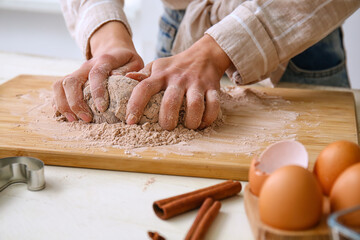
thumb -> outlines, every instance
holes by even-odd
[[[151,62],[144,67],[144,68],[137,72],[130,72],[125,75],[125,76],[133,79],[139,81],[141,81],[151,76],[151,70],[153,62]]]
[[[125,65],[111,71],[110,75],[124,75],[129,72],[137,71],[143,67],[143,63],[141,59],[138,61],[134,61],[130,62]]]

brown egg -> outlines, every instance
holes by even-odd
[[[307,168],[308,166],[308,155],[306,150],[304,146],[299,142],[291,140],[286,140],[275,143],[267,147],[262,153],[259,158],[255,157],[252,161],[250,166],[248,179],[250,184],[250,190],[254,195],[259,196],[260,192],[264,182],[268,178],[271,173],[281,167],[288,165],[298,165]]]
[[[360,205],[360,163],[357,163],[345,169],[337,179],[334,184],[330,194],[330,206],[332,212],[341,210],[359,205]],[[360,211],[358,211],[353,213],[344,215],[341,220],[344,224],[349,226],[360,227]]]
[[[319,181],[323,191],[324,195],[329,195],[332,187],[337,177],[348,167],[355,163],[360,162],[360,149],[358,145],[352,142],[346,141],[338,141],[328,145],[328,146],[324,148],[317,158],[314,168],[314,173],[317,177]]]
[[[320,185],[313,174],[303,167],[291,165],[293,166],[285,166],[273,172],[265,182],[261,190],[259,198],[259,211],[262,222],[273,227],[285,230],[304,230],[315,226],[321,218],[322,214],[322,209],[323,197]]]

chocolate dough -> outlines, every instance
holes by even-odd
[[[101,123],[106,122],[108,123],[125,122],[126,112],[126,106],[132,92],[133,88],[137,85],[138,81],[119,75],[116,75],[109,77],[107,85],[109,95],[110,103],[108,108],[105,112],[101,113],[96,109],[94,102],[91,96],[90,89],[90,85],[87,84],[84,89],[84,98],[93,112],[93,123]],[[158,122],[158,117],[160,109],[161,100],[163,96],[164,92],[163,91],[154,95],[150,100],[144,111],[144,113],[139,122],[139,124],[143,124],[147,122],[154,123]],[[184,103],[180,111],[180,122],[183,122],[184,116]]]

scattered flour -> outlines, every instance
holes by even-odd
[[[153,184],[153,182],[154,184],[156,180],[155,177],[152,177],[148,179],[145,183],[142,191],[145,192],[149,186]]]
[[[162,155],[172,153],[189,156],[195,152],[209,152],[211,157],[215,157],[220,153],[240,153],[250,155],[267,144],[285,139],[295,139],[299,126],[296,120],[299,114],[290,110],[292,103],[277,96],[270,96],[263,92],[251,88],[235,87],[229,87],[221,89],[220,98],[223,116],[211,126],[203,130],[189,130],[180,124],[172,131],[162,130],[158,123],[147,122],[137,125],[127,125],[123,122],[111,123],[92,123],[56,121],[53,115],[53,110],[51,105],[52,97],[52,92],[48,90],[40,90],[35,97],[36,107],[29,110],[28,117],[34,120],[27,126],[30,131],[44,136],[44,142],[50,141],[64,148],[78,148],[91,150],[95,147],[107,153],[110,148],[127,149],[126,154],[137,157],[141,157],[138,153],[149,147],[156,147],[155,151]]]

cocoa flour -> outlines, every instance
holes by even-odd
[[[53,110],[51,106],[52,92],[48,90],[35,91],[29,96],[21,96],[27,101],[32,100],[35,107],[29,110],[28,116],[32,122],[27,126],[30,131],[42,135],[46,140],[60,145],[64,148],[75,148],[88,149],[97,148],[107,152],[109,147],[114,148],[129,149],[128,154],[135,154],[145,147],[155,147],[160,159],[161,154],[166,154],[170,151],[175,153],[188,155],[195,151],[216,153],[223,152],[252,154],[261,147],[261,143],[270,143],[285,139],[295,139],[299,126],[296,121],[298,113],[288,110],[292,103],[276,96],[270,96],[262,92],[250,88],[234,87],[228,87],[221,90],[220,95],[221,107],[223,114],[213,125],[203,130],[190,130],[180,124],[172,131],[162,130],[158,123],[147,122],[137,125],[127,125],[123,122],[111,123],[92,123],[56,121],[53,116]]]

